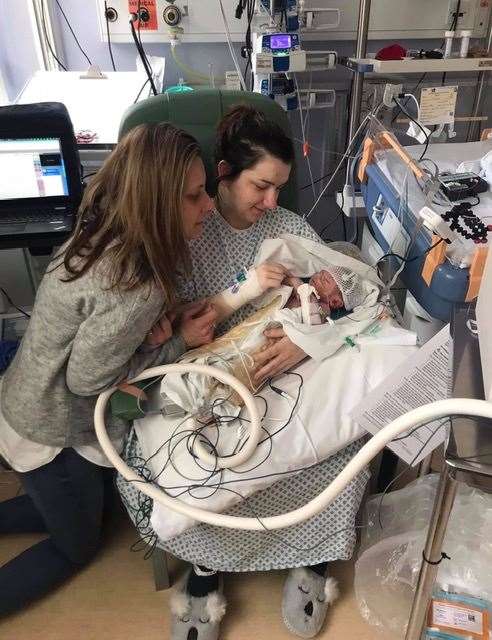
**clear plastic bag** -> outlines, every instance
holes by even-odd
[[[439,478],[438,474],[431,474],[413,482],[404,489],[386,494],[381,506],[381,495],[373,496],[366,504],[364,524],[360,549],[355,571],[355,586],[356,598],[362,615],[370,624],[391,630],[399,637],[404,637],[422,560],[422,555]],[[492,600],[492,546],[489,533],[492,529],[492,496],[460,483],[442,549],[452,560],[444,560],[439,567],[436,587],[450,592],[461,593]]]

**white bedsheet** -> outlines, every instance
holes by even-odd
[[[224,486],[239,492],[245,496],[264,488],[283,476],[258,477],[267,474],[279,474],[309,466],[327,458],[362,436],[364,432],[349,416],[351,409],[395,368],[415,351],[415,335],[400,329],[389,319],[385,328],[372,343],[370,337],[361,338],[360,349],[346,347],[322,362],[307,360],[296,368],[304,382],[296,412],[286,427],[274,436],[270,456],[264,460],[270,449],[269,440],[259,446],[254,457],[238,471],[244,471],[241,475],[229,470],[224,471],[222,479]],[[190,424],[179,425],[182,419],[158,416],[150,416],[134,423],[145,459],[149,459],[147,465],[156,481],[174,496],[207,476],[194,462],[184,440],[173,450],[174,467],[168,463],[168,448],[162,446],[176,428],[178,433],[186,432]],[[268,402],[267,416],[263,424],[271,435],[286,423],[293,407],[299,385],[299,378],[294,375],[286,375],[275,380],[275,385],[285,391],[292,399],[282,397],[268,388],[259,392]],[[155,503],[151,523],[159,538],[165,540],[177,535],[197,523]],[[193,497],[185,492],[181,497],[182,501],[221,512],[232,507],[240,498],[235,494],[222,490],[203,500],[212,490],[199,488]],[[238,441],[238,423],[220,426],[219,454],[230,453]],[[212,440],[216,431],[208,430]],[[258,399],[259,407],[264,408],[264,402]],[[179,473],[191,478],[186,481]],[[209,483],[217,482],[218,476]],[[389,343],[385,345],[385,334]]]

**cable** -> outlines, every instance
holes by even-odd
[[[133,104],[136,104],[138,101],[145,87],[149,82],[149,78],[147,78],[144,82],[139,91],[134,101],[133,100]]]
[[[426,139],[426,143],[425,144],[424,149],[419,159],[420,162],[424,157],[427,152],[430,141],[430,137],[425,130],[421,124],[416,119],[412,117],[402,104],[401,104],[397,98],[393,97],[393,101],[398,105],[401,110],[414,124],[420,128]]]
[[[427,74],[427,72],[425,72],[420,78],[415,86],[410,90],[409,94],[415,94],[415,93],[425,78]],[[393,117],[391,121],[392,125],[396,120],[398,116],[401,112],[401,109],[398,109],[396,113]],[[408,97],[404,104],[405,108],[408,103]]]
[[[109,23],[108,15],[107,2],[108,1],[104,0],[105,17],[107,37],[108,47],[110,57],[112,65],[113,71],[117,71],[113,55],[112,48],[111,38],[110,34]]]
[[[311,215],[317,206],[326,191],[333,181],[334,178],[338,172],[349,155],[353,145],[360,133],[367,125],[371,116],[367,115],[364,119],[360,125],[350,141],[344,154],[340,162],[334,171],[333,171],[330,179],[320,193],[317,199],[308,213],[303,216],[306,221]]]
[[[10,305],[26,317],[31,319],[31,315],[26,312],[14,303],[9,295],[6,290],[2,287],[0,287],[0,290],[4,295]]]
[[[404,257],[398,254],[391,252],[384,255],[378,260],[377,264],[383,260],[390,257],[394,257],[400,260],[405,263],[410,263],[416,261],[424,256],[436,247],[445,240],[442,237],[438,241],[429,247],[422,253],[418,255],[411,258]]]
[[[247,92],[247,88],[241,70],[233,48],[229,27],[224,9],[222,0],[218,0],[226,34],[227,41],[232,59],[233,61],[243,90]]]
[[[152,484],[142,484],[141,488],[144,493],[168,508],[199,521],[223,527],[258,531],[264,528],[273,529],[285,528],[303,522],[323,511],[391,440],[417,425],[426,423],[449,416],[462,415],[483,417],[492,419],[492,403],[473,399],[449,399],[431,403],[413,410],[396,419],[386,426],[368,441],[333,481],[316,497],[300,508],[284,514],[264,518],[262,522],[254,518],[246,518],[216,513],[185,503]],[[256,405],[252,396],[245,386],[224,371],[203,365],[181,363],[151,368],[138,376],[132,382],[143,380],[172,372],[181,373],[195,372],[210,375],[224,383],[229,385],[243,397],[252,420],[250,435],[241,452],[230,458],[227,463],[228,469],[245,461],[255,451],[259,438],[261,428]],[[126,480],[140,482],[140,478],[132,469],[128,467],[118,454],[108,435],[104,421],[107,404],[116,387],[102,393],[97,400],[94,417],[95,432],[103,451]],[[214,466],[225,468],[225,461],[210,456],[201,443],[196,438],[193,448],[202,460]]]
[[[77,45],[79,49],[86,59],[89,65],[92,66],[92,62],[84,50],[81,46],[79,41],[66,15],[59,1],[60,0],[55,0],[56,4],[58,7]]]
[[[335,172],[336,171],[331,171],[330,173],[326,174],[315,180],[311,183],[311,182],[299,188],[300,191],[310,187],[314,184],[321,182],[327,178],[331,177]]]
[[[140,43],[135,30],[134,21],[130,18],[129,25],[130,23],[131,34],[143,65],[152,89],[153,95],[158,95],[158,93],[154,81],[152,71],[146,57],[145,53],[141,44]]]
[[[67,68],[60,60],[56,55],[51,44],[47,33],[46,22],[45,11],[45,7],[44,2],[41,2],[42,26],[45,39],[47,45],[51,54],[61,68],[65,71],[67,71]]]
[[[343,235],[344,241],[347,241],[347,230],[346,223],[345,214],[341,216],[343,231]]]
[[[244,77],[245,81],[247,81],[247,73],[251,67],[250,90],[253,91],[254,85],[254,75],[252,69],[252,49],[251,30],[251,26],[255,11],[255,0],[244,0],[242,3],[242,12],[246,7],[247,13],[247,27],[245,35],[245,43],[244,52],[247,59],[247,63],[245,68]]]
[[[305,124],[303,118],[303,112],[300,93],[297,78],[295,74],[293,74],[294,83],[297,95],[298,103],[298,108],[300,120],[302,138],[303,140],[303,154],[305,157],[308,169],[308,172],[310,177],[310,181],[314,198],[316,198],[316,193],[314,185],[314,180],[312,172],[311,161],[310,163],[308,144],[306,137],[305,128]]]

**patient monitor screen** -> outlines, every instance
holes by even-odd
[[[39,198],[68,195],[67,178],[61,150],[60,140],[56,138],[34,138],[30,139],[0,139],[0,200],[28,198]]]

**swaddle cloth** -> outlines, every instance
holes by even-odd
[[[293,288],[285,286],[269,291],[254,302],[258,309],[256,313],[211,343],[187,353],[180,361],[206,364],[227,370],[245,384],[253,393],[257,391],[253,378],[255,369],[254,354],[267,346],[264,331],[271,326],[282,327],[288,337],[308,355],[317,361],[321,361],[337,352],[343,345],[356,343],[360,337],[369,335],[371,340],[377,340],[378,328],[385,316],[385,308],[377,301],[382,284],[374,270],[366,264],[319,243],[292,235],[286,234],[277,239],[268,239],[263,242],[255,259],[255,266],[266,261],[282,263],[296,277],[305,278],[325,269],[332,273],[341,290],[345,304],[355,306],[348,315],[333,322],[316,325],[303,324],[300,309],[290,309],[285,307]],[[168,374],[163,381],[161,390],[170,400],[191,414],[205,409],[220,400],[221,410],[235,414],[242,405],[240,397],[228,387],[203,374],[190,373],[186,374]],[[401,345],[401,335],[396,340]]]

